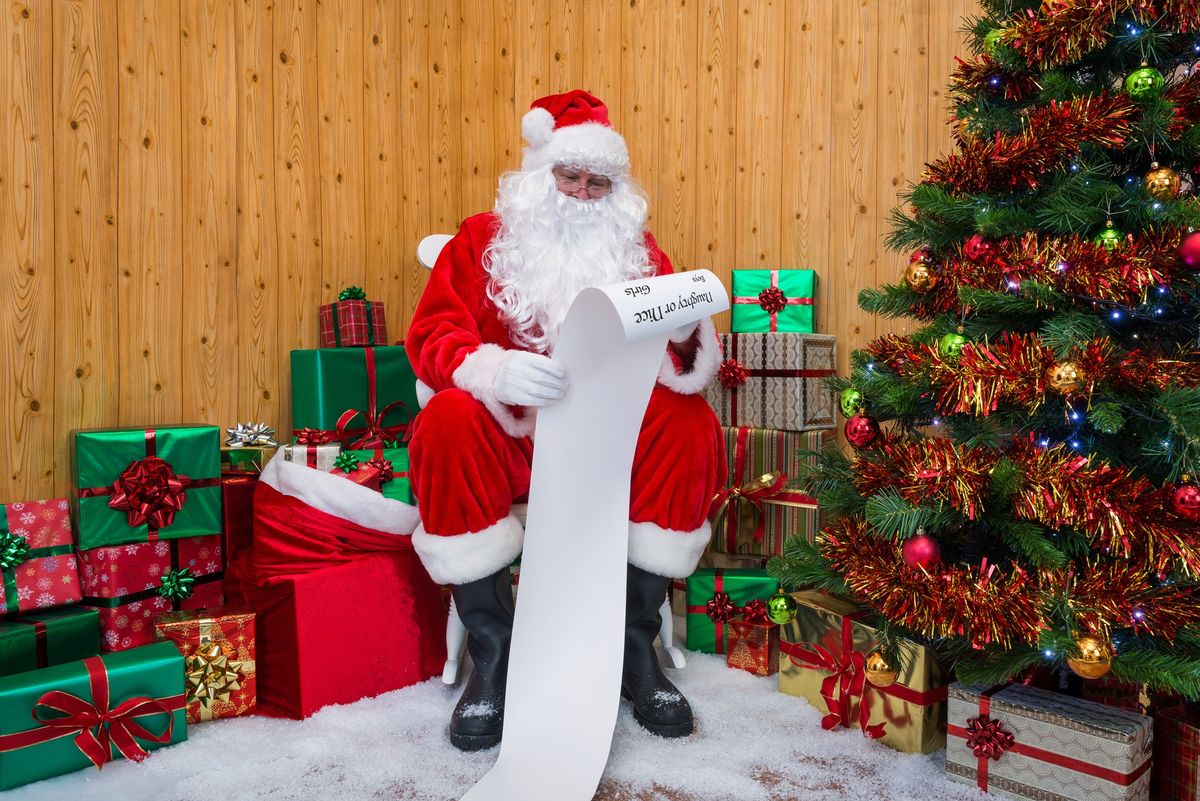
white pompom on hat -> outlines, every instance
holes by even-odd
[[[576,89],[566,93],[548,96],[534,101],[522,120],[522,134],[527,144],[522,169],[528,171],[551,167],[556,164],[564,164],[618,179],[627,176],[629,171],[629,157],[624,139],[610,125],[607,106],[588,92]]]

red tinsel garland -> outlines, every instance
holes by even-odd
[[[985,54],[969,61],[956,57],[956,68],[949,87],[949,95],[961,101],[970,100],[977,92],[1001,90],[1006,100],[1021,101],[1033,95],[1039,88],[1035,76],[1025,73],[1014,73],[1006,70]]]
[[[1007,29],[1005,40],[1037,67],[1044,69],[1077,60],[1087,54],[1105,46],[1110,41],[1110,30],[1119,15],[1130,12],[1143,23],[1158,22],[1160,30],[1173,30],[1183,33],[1200,28],[1200,3],[1195,0],[1045,0],[1038,11],[1028,11],[1027,16]]]

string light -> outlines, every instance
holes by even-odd
[[[1082,418],[1079,412],[1073,410],[1070,414],[1070,419],[1077,422]]]
[[[1110,316],[1112,320],[1120,320],[1122,316],[1120,309],[1115,309],[1111,312]]]
[[[1071,448],[1078,450],[1082,444],[1079,440],[1074,439],[1069,442]]]

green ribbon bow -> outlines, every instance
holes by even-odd
[[[26,538],[7,531],[0,533],[0,569],[6,570],[15,568],[29,558],[31,550]]]
[[[353,453],[343,452],[336,459],[333,464],[333,468],[341,470],[344,473],[350,473],[356,471],[360,466],[358,458]]]
[[[360,286],[348,286],[339,293],[338,301],[355,300],[366,300],[366,293]]]
[[[177,602],[189,598],[193,594],[196,578],[189,568],[184,568],[177,570],[171,569],[161,577],[161,585],[158,590],[159,595],[173,602]]]

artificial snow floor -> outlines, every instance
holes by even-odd
[[[458,692],[435,680],[349,705],[326,708],[303,722],[257,717],[217,721],[191,727],[187,742],[155,752],[141,765],[120,761],[3,793],[4,801],[233,801],[454,801],[488,770],[500,749],[464,755],[452,747],[444,730]],[[954,801],[984,798],[976,790],[945,780],[940,758],[905,755],[864,739],[858,730],[821,731],[818,713],[803,700],[778,693],[776,677],[760,678],[725,667],[724,658],[689,652],[687,669],[669,672],[693,705],[698,729],[689,739],[669,740],[652,736],[636,725],[627,702],[622,702],[610,757],[596,800],[615,801]]]

